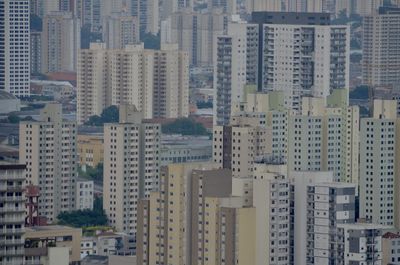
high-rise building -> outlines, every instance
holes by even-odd
[[[94,202],[94,181],[81,180],[76,182],[76,209],[79,210],[93,210]]]
[[[258,83],[258,89],[265,91],[285,91],[285,104],[298,111],[302,96],[309,95],[316,97],[327,97],[335,89],[349,89],[349,67],[350,33],[349,27],[342,25],[330,25],[330,15],[325,13],[303,13],[299,14],[276,12],[253,12],[251,23],[257,23],[261,29],[259,38],[263,40],[259,46]]]
[[[256,210],[256,264],[285,265],[290,265],[290,191],[289,179],[287,173],[287,164],[280,162],[276,162],[265,160],[261,163],[256,163],[254,169],[253,192],[253,206]]]
[[[51,12],[44,17],[43,21],[42,44],[42,73],[57,72],[76,72],[77,66],[78,49],[80,48],[80,21],[69,12]]]
[[[103,41],[106,43],[106,47],[110,49],[123,49],[126,45],[130,45],[135,44],[139,42],[139,23],[137,17],[130,16],[126,13],[112,13],[111,16],[104,19],[104,24],[102,29],[103,33]]]
[[[226,13],[231,15],[237,13],[237,4],[235,0],[208,0],[207,3],[207,9],[211,11],[217,9],[221,9],[223,13]]]
[[[355,0],[355,13],[360,15],[363,16],[373,15],[382,5],[383,4],[383,0]]]
[[[31,31],[30,36],[30,69],[31,73],[35,74],[36,73],[40,73],[42,69],[41,68],[42,64],[41,60],[42,60],[42,32],[35,31]]]
[[[137,231],[137,205],[140,198],[144,198],[149,196],[151,191],[159,190],[159,178],[160,150],[161,129],[159,124],[147,123],[142,120],[143,115],[137,111],[134,106],[120,105],[120,123],[114,123],[106,124],[104,128],[104,182],[103,186],[104,200],[104,209],[108,217],[109,224],[114,227],[119,231],[129,233],[135,236]]]
[[[138,235],[138,248],[137,255],[139,264],[193,264],[197,265],[204,264],[255,264],[255,207],[243,207],[241,197],[232,197],[233,188],[230,170],[222,169],[217,169],[218,165],[211,163],[187,163],[185,164],[171,164],[161,169],[161,188],[159,192],[151,193],[149,199],[140,201],[139,219],[142,220]],[[235,248],[231,245],[235,241]]]
[[[202,13],[189,10],[183,10],[172,14],[167,20],[163,21],[163,24],[161,32],[161,37],[164,43],[178,43],[179,49],[183,51],[188,52],[191,65],[200,66],[212,66],[214,61],[214,56],[213,52],[217,37],[218,36],[226,33],[229,17],[229,15],[218,10],[212,10],[208,12]]]
[[[30,96],[30,39],[29,0],[0,0],[0,22],[2,26],[0,28],[0,90],[4,90],[18,97]]]
[[[277,11],[275,12],[285,11],[285,7],[283,1],[281,0],[246,0],[246,9],[247,13],[251,13],[257,11]]]
[[[359,169],[359,110],[358,106],[349,106],[346,104],[347,100],[347,90],[335,90],[333,94],[329,96],[327,102],[321,98],[313,98],[303,97],[302,114],[290,115],[288,121],[288,146],[287,155],[289,169],[295,171],[329,171],[333,172],[335,181],[341,181],[350,183],[358,183]]]
[[[75,184],[77,176],[77,167],[78,161],[76,145],[76,141],[77,127],[76,122],[63,120],[61,104],[48,104],[41,111],[39,121],[25,121],[20,123],[19,134],[20,144],[19,157],[21,163],[27,165],[26,174],[26,184],[31,184],[39,187],[41,195],[39,201],[38,212],[40,216],[45,216],[51,222],[55,221],[59,213],[71,211],[75,209]]]
[[[144,50],[143,45],[129,45],[121,50],[114,50],[106,49],[104,44],[91,44],[91,49],[80,50],[78,66],[78,122],[83,123],[88,120],[90,116],[101,114],[102,110],[109,106],[127,103],[136,106],[139,111],[143,112],[145,118],[159,117],[168,118],[186,117],[189,113],[189,65],[187,53],[178,51],[176,45],[163,45],[160,50]]]
[[[214,72],[215,104],[214,110],[216,118],[214,122],[219,125],[228,124],[233,106],[243,100],[244,85],[255,84],[259,91],[284,91],[286,106],[298,111],[300,108],[302,96],[327,97],[335,89],[349,88],[349,27],[339,25],[330,25],[330,15],[323,13],[298,13],[272,12],[253,12],[251,24],[243,24],[229,25],[228,34],[217,38],[215,65]]]
[[[340,250],[341,254],[336,257],[335,261],[339,264],[366,264],[383,265],[382,261],[383,257],[382,248],[382,231],[385,227],[381,225],[366,223],[356,223],[352,224],[338,224],[338,240],[341,245]]]
[[[75,5],[74,13],[80,20],[82,26],[85,26],[90,25],[90,28],[92,32],[100,32],[102,27],[101,6],[101,0],[78,0],[76,7]]]
[[[26,209],[25,204],[26,201],[24,189],[25,183],[25,165],[13,164],[0,164],[0,215],[1,231],[0,262],[2,264],[17,265],[24,264],[24,236],[25,212]]]
[[[193,10],[193,0],[163,0],[161,1],[160,12],[160,21],[164,21],[174,13],[177,12],[184,10]]]
[[[295,264],[327,264],[334,263],[343,254],[340,248],[341,244],[337,241],[338,229],[338,224],[351,223],[355,223],[355,204],[356,184],[338,183],[333,182],[333,176],[331,172],[303,172],[290,172],[291,186],[291,207],[293,212],[291,221],[293,241],[293,250],[291,260],[295,260]]]
[[[397,170],[398,150],[399,124],[397,114],[397,102],[393,100],[374,100],[373,111],[373,116],[368,118],[362,118],[360,130],[360,217],[369,220],[373,223],[398,227],[400,223],[398,209],[399,205],[397,197],[398,189],[397,181],[399,176]]]
[[[218,37],[214,52],[215,56],[214,61],[214,87],[215,91],[214,102],[214,124],[221,125],[228,125],[235,105],[243,101],[244,85],[257,85],[258,80],[259,36],[259,27],[255,24],[237,23],[228,25],[228,35]]]
[[[379,11],[371,15],[365,16],[363,20],[363,52],[362,71],[363,83],[372,86],[386,87],[392,89],[399,89],[400,77],[398,73],[400,69],[400,46],[396,40],[396,36],[400,35],[400,8],[380,8]]]
[[[131,14],[139,19],[140,33],[150,33],[154,35],[158,34],[160,26],[159,1],[155,0],[131,0]]]

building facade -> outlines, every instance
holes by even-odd
[[[0,30],[0,89],[10,93],[18,97],[30,96],[30,89],[29,85],[30,77],[30,32],[29,19],[30,15],[29,8],[29,1],[13,0],[2,0],[0,3],[0,23],[3,25]]]
[[[76,122],[63,120],[61,104],[47,104],[41,112],[39,121],[31,121],[21,122],[19,130],[20,140],[20,149],[19,151],[20,163],[27,165],[26,174],[26,184],[31,184],[39,187],[40,191],[39,207],[38,211],[39,215],[47,217],[48,221],[55,222],[59,213],[71,211],[75,209],[75,189],[77,174],[77,167],[78,161],[76,144],[77,126]]]
[[[43,21],[42,44],[42,64],[41,71],[42,73],[61,72],[77,72],[78,49],[80,48],[80,22],[71,12],[52,12],[45,15]]]
[[[135,111],[133,106],[124,105],[120,107],[120,123],[110,124],[106,124],[104,128],[104,178],[103,187],[104,209],[108,217],[109,224],[114,227],[120,232],[124,232],[136,236],[138,219],[137,214],[138,200],[149,196],[151,191],[158,190],[160,184],[159,177],[161,128],[159,124],[146,123],[142,122],[142,114]]]
[[[15,265],[24,264],[24,247],[25,205],[25,194],[24,190],[25,184],[25,165],[7,164],[0,164],[0,200],[1,204],[0,211],[1,234],[0,259],[0,264],[6,264]]]
[[[139,41],[139,22],[137,18],[129,15],[128,13],[112,13],[110,17],[105,18],[104,21],[102,30],[103,34],[103,40],[107,48],[112,49],[123,49],[127,45],[137,44]]]
[[[75,202],[76,200],[76,209],[79,210],[93,210],[94,202],[94,182],[92,181],[86,181],[82,180],[76,182],[76,192],[75,190],[76,197]]]

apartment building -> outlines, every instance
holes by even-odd
[[[207,3],[207,9],[211,11],[216,9],[220,9],[223,10],[221,11],[230,15],[238,13],[237,12],[237,5],[236,1],[232,0],[208,0]]]
[[[383,231],[382,234],[382,264],[386,264],[395,265],[400,264],[400,235],[398,231]]]
[[[76,204],[76,209],[79,210],[93,210],[94,202],[94,181],[78,180],[76,183],[76,190],[75,195],[76,193],[76,200],[75,198]]]
[[[312,98],[304,97],[302,100],[302,112],[298,115],[291,115],[288,120],[288,165],[290,170],[299,171],[333,171],[335,181],[358,183],[359,167],[358,169],[359,141],[359,110],[358,106],[349,106],[345,103],[347,100],[347,90],[335,90],[333,94],[327,98],[327,102],[322,98]]]
[[[41,53],[42,51],[42,47],[41,49],[42,43],[42,33],[40,32],[35,31],[31,31],[30,36],[30,69],[31,73],[36,74],[41,72],[41,67],[42,61],[41,63],[42,57]]]
[[[0,89],[19,97],[30,96],[30,88],[29,84],[30,78],[30,44],[29,9],[30,5],[29,1],[13,0],[0,0],[0,22],[2,26],[0,30]]]
[[[377,86],[392,89],[398,89],[400,78],[398,74],[400,66],[400,57],[399,52],[400,48],[396,40],[396,36],[400,33],[399,24],[400,26],[400,8],[380,8],[379,11],[364,17],[363,22],[363,52],[362,71],[363,83],[372,86]]]
[[[104,127],[104,177],[103,187],[104,209],[108,217],[109,224],[114,227],[120,232],[124,232],[136,236],[137,228],[137,206],[139,199],[144,198],[149,196],[151,191],[158,190],[160,185],[159,178],[160,151],[161,129],[159,124],[147,123],[143,122],[143,114],[138,112],[133,105],[120,105],[120,122],[107,124]]]
[[[104,21],[102,29],[103,36],[103,40],[107,48],[112,49],[123,49],[126,45],[130,45],[138,43],[140,38],[139,31],[139,23],[138,18],[131,15],[127,13],[113,13],[108,17],[104,18]]]
[[[253,185],[253,206],[256,210],[255,224],[256,232],[256,264],[283,265],[290,265],[290,185],[287,173],[287,165],[282,162],[277,162],[272,159],[265,159],[256,163],[255,167]]]
[[[338,260],[338,256],[342,255],[341,244],[336,240],[338,232],[338,228],[339,224],[355,222],[355,204],[356,184],[333,182],[333,176],[332,172],[299,171],[290,173],[291,185],[291,206],[293,213],[291,223],[292,230],[293,250],[291,260],[298,264],[330,264]]]
[[[26,184],[31,184],[39,187],[40,191],[39,207],[38,211],[39,215],[47,217],[49,222],[55,222],[59,213],[71,211],[75,209],[75,189],[77,174],[77,167],[78,161],[76,144],[77,126],[76,122],[63,120],[61,104],[49,103],[41,110],[39,121],[25,121],[20,123],[19,132],[20,145],[19,150],[19,155],[20,163],[26,165]]]
[[[341,252],[336,261],[340,264],[352,264],[356,263],[361,264],[366,264],[383,265],[382,260],[382,231],[384,227],[376,224],[362,223],[356,223],[352,224],[339,224],[339,243],[341,240],[342,248]]]
[[[88,120],[90,116],[101,114],[102,110],[110,105],[130,104],[135,105],[139,111],[143,112],[146,119],[155,117],[168,118],[186,117],[189,113],[189,67],[187,54],[179,51],[175,45],[163,45],[160,50],[145,50],[143,44],[133,45],[127,45],[123,50],[107,49],[104,44],[91,44],[91,48],[80,51],[78,67],[78,90],[77,94],[78,102],[77,107],[78,123],[83,123]]]
[[[360,138],[360,217],[368,220],[374,223],[379,224],[398,227],[399,223],[398,202],[397,196],[398,187],[397,180],[398,176],[397,159],[398,146],[397,139],[399,134],[399,130],[397,112],[397,102],[393,100],[374,100],[373,105],[373,113],[372,117],[361,119]]]
[[[275,91],[283,91],[285,95],[285,106],[299,112],[301,108],[301,100],[302,96],[326,97],[336,89],[344,89],[349,87],[349,67],[350,33],[348,26],[330,25],[330,15],[326,13],[257,12],[253,12],[250,24],[229,25],[228,34],[217,38],[215,65],[214,72],[215,104],[214,111],[216,119],[215,123],[219,125],[228,124],[232,106],[242,101],[244,85],[255,84],[258,90],[266,92]]]
[[[188,53],[190,65],[199,66],[213,66],[214,57],[213,48],[218,35],[226,34],[229,17],[229,14],[222,12],[218,9],[211,10],[205,13],[201,13],[189,10],[186,9],[172,14],[172,15],[163,22],[163,26],[161,32],[161,37],[164,43],[178,43],[179,49]]]
[[[61,72],[77,72],[78,50],[80,47],[80,22],[71,12],[52,12],[46,14],[43,20],[42,45],[42,64],[41,71],[42,73]]]
[[[100,164],[104,162],[104,139],[103,135],[89,135],[79,134],[77,137],[77,145],[79,161],[79,164],[81,167],[88,166],[95,168]]]
[[[0,211],[1,234],[0,259],[0,264],[20,265],[24,263],[24,246],[25,204],[25,194],[24,190],[25,170],[26,166],[17,164],[0,164],[0,200],[1,204]]]
[[[155,0],[131,0],[131,12],[132,16],[139,17],[139,22],[140,32],[145,33],[149,33],[154,35],[158,34],[160,27],[160,17],[159,2]]]

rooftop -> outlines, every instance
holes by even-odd
[[[15,100],[18,98],[13,95],[5,91],[1,90],[0,91],[0,100],[14,99]]]

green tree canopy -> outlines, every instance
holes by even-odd
[[[103,126],[105,122],[106,123],[114,123],[119,121],[119,111],[117,106],[111,106],[103,110],[101,116],[96,116],[98,115],[91,116],[87,122],[86,121],[85,125],[96,126]]]
[[[59,214],[57,218],[59,221],[58,223],[62,225],[66,225],[74,227],[102,226],[107,225],[108,220],[103,208],[102,198],[96,198],[94,202],[94,210],[80,210],[69,212],[64,212]]]
[[[162,125],[162,132],[166,134],[173,134],[192,135],[208,135],[208,133],[205,127],[200,123],[195,122],[193,119],[187,118],[180,118],[170,123]]]

